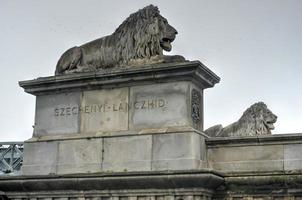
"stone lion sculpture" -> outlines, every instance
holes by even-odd
[[[100,38],[82,45],[73,47],[64,52],[57,64],[55,73],[56,75],[77,72],[90,71],[117,66],[132,66],[146,64],[150,64],[162,62],[169,62],[184,61],[185,59],[181,56],[163,56],[163,50],[170,52],[172,48],[171,44],[174,40],[177,33],[176,29],[171,26],[165,18],[161,16],[157,7],[152,5],[150,5],[132,14],[117,28],[113,34]]]
[[[211,127],[204,132],[211,137],[230,137],[247,136],[266,135],[271,134],[271,132],[274,128],[273,124],[277,121],[277,116],[271,112],[263,102],[258,102],[249,107],[243,114],[239,120],[223,128],[222,125],[218,125]]]

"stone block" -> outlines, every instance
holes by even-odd
[[[40,136],[58,134],[70,134],[79,132],[79,108],[81,96],[81,92],[75,92],[73,93],[66,93],[46,95],[37,96],[36,101],[35,125],[34,128],[34,136]]]
[[[91,133],[99,131],[119,131],[128,129],[128,88],[120,88],[118,89],[108,89],[88,91],[83,92],[83,96],[82,105],[83,112],[81,112],[81,132],[86,133]]]
[[[152,170],[156,171],[159,170],[176,170],[195,169],[199,169],[206,162],[201,160],[201,154],[204,154],[204,152],[201,153],[202,136],[196,133],[192,132],[185,133],[181,133],[161,134],[153,135],[152,158],[153,158],[152,163]]]
[[[117,172],[126,171],[147,171],[151,170],[151,157],[152,139],[152,135],[146,135],[142,136],[129,136],[125,137],[125,136],[120,137],[104,138],[104,147],[103,158],[104,156],[103,165],[103,171]]]
[[[59,142],[58,160],[57,167],[57,174],[65,174],[86,173],[90,173],[101,172],[102,152],[102,138],[93,138],[91,139],[87,139],[67,140]]]
[[[254,146],[232,146],[226,147],[212,148],[208,149],[208,155],[207,153],[208,158],[209,166],[216,170],[221,170],[225,172],[255,171],[271,171],[275,170],[279,171],[283,170],[283,145],[269,145],[265,146],[261,145],[256,145]]]
[[[188,82],[175,82],[173,83],[165,83],[139,86],[135,86],[130,88],[130,104],[131,108],[129,120],[129,128],[132,130],[137,130],[145,128],[156,128],[172,126],[183,126],[190,125],[189,98],[188,99],[189,91],[190,87]]]
[[[302,170],[302,144],[287,144],[289,145],[284,145],[284,170]]]
[[[200,138],[200,158],[203,162],[202,165],[203,163],[202,167],[208,167],[208,163],[207,152],[207,148],[205,138],[204,136],[200,136],[201,140]]]
[[[22,174],[25,175],[42,175],[55,174],[56,172],[56,167],[58,146],[58,142],[52,141],[48,141],[50,142],[41,142],[25,143],[24,146],[24,157],[22,169]]]

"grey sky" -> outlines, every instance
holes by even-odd
[[[53,75],[56,63],[62,53],[69,48],[112,33],[122,21],[132,13],[151,3],[158,6],[162,14],[179,32],[176,39],[173,43],[173,50],[170,54],[180,54],[191,60],[199,60],[221,77],[221,82],[213,88],[205,90],[205,128],[219,123],[226,125],[238,119],[246,108],[258,101],[264,101],[273,112],[279,116],[274,133],[287,133],[302,132],[302,79],[302,36],[302,1],[298,0],[197,0],[177,1],[173,0],[159,1],[107,1],[103,0],[69,1],[56,0],[48,1],[28,0],[24,1],[8,0],[0,0],[0,42],[1,46],[0,63],[2,74],[0,85],[2,91],[0,120],[1,124],[1,134],[0,141],[24,140],[31,137],[35,105],[35,98],[28,94],[24,93],[18,85],[18,81]]]

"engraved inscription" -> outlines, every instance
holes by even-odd
[[[148,99],[146,100],[145,100],[134,102],[133,107],[135,109],[152,109],[161,108],[165,107],[166,103],[165,100],[161,99]]]
[[[66,105],[59,106],[54,108],[54,116],[58,117],[61,116],[66,116],[77,115],[81,113],[89,114],[94,113],[98,113],[119,112],[128,112],[128,110],[133,109],[137,110],[142,109],[147,109],[145,110],[151,109],[166,108],[164,107],[168,104],[167,103],[165,99],[148,99],[144,100],[138,101],[135,102],[131,105],[127,103],[123,102],[107,104],[96,104],[81,106],[75,105],[77,106],[64,106]]]
[[[199,92],[195,89],[193,89],[191,93],[191,114],[193,122],[194,123],[196,124],[200,122],[201,110],[201,96],[200,92]]]

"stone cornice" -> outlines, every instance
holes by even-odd
[[[135,137],[140,136],[151,135],[164,134],[185,133],[191,133],[193,132],[197,134],[201,135],[206,138],[208,138],[208,136],[202,132],[195,129],[191,127],[181,126],[177,127],[165,127],[161,128],[145,129],[138,130],[120,131],[108,131],[100,132],[89,134],[76,134],[56,135],[33,137],[28,140],[21,143],[21,144],[26,143],[36,142],[57,141],[69,140],[84,139],[102,138],[115,137],[127,136],[130,137],[134,136]]]
[[[223,183],[224,179],[219,173],[212,170],[200,170],[196,171],[163,172],[152,172],[120,173],[88,174],[80,174],[60,176],[51,175],[47,176],[32,176],[0,177],[0,191],[9,192],[17,191],[20,192],[41,191],[64,190],[116,190],[121,189],[125,190],[140,189],[148,189],[153,188],[153,189],[199,188],[214,189]]]
[[[260,136],[240,137],[211,137],[206,139],[206,143],[208,147],[230,146],[242,146],[253,145],[258,144],[256,145],[263,144],[292,144],[297,143],[301,144],[302,142],[302,135],[301,133],[297,133],[295,134],[282,134],[266,135]]]
[[[212,87],[221,80],[219,77],[199,61],[186,61],[188,62],[170,63],[165,63],[153,65],[149,65],[138,67],[126,67],[106,69],[96,72],[77,73],[65,75],[54,76],[38,78],[33,80],[21,81],[18,84],[28,93],[35,95],[51,92],[60,92],[87,89],[95,89],[104,88],[121,87],[141,84],[151,84],[160,82],[183,81],[192,81],[198,86],[204,89],[207,88]]]

